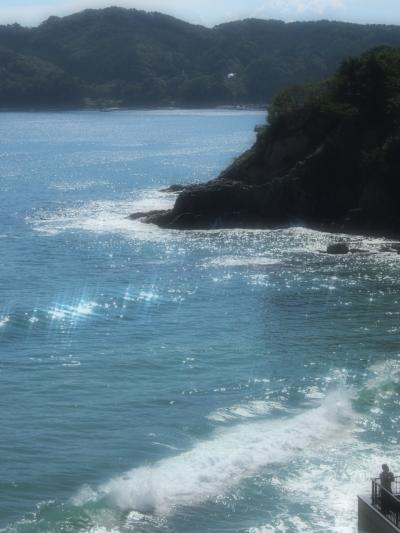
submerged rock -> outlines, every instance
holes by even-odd
[[[346,243],[340,242],[338,243],[332,243],[327,246],[327,250],[326,253],[336,255],[344,255],[349,253],[350,251],[349,247]]]
[[[396,254],[400,255],[400,243],[396,242],[392,243],[386,243],[380,246],[379,251],[385,253],[398,253]]]
[[[173,184],[168,187],[160,190],[162,191],[160,192],[169,193],[173,193],[182,192],[185,188],[187,186],[180,184]]]
[[[137,212],[130,215],[127,218],[131,220],[136,220],[151,216],[158,216],[165,212],[165,210],[151,210],[153,211],[143,212]]]
[[[357,254],[370,254],[377,253],[370,250],[363,249],[359,248],[350,248],[350,253]]]

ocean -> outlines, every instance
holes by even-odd
[[[0,114],[0,391],[0,531],[9,533],[240,532],[356,532],[357,494],[370,492],[370,478],[378,475],[383,461],[399,474],[400,362],[400,255],[381,252],[382,240],[344,236],[351,244],[372,253],[331,256],[321,252],[339,237],[298,227],[281,230],[220,230],[191,232],[166,230],[126,218],[132,212],[171,207],[176,195],[160,191],[170,184],[210,180],[253,143],[255,126],[265,123],[264,112],[227,110],[31,113]]]

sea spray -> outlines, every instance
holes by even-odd
[[[161,461],[153,465],[137,468],[100,486],[97,497],[109,500],[119,508],[126,511],[131,510],[164,514],[171,512],[177,506],[197,505],[225,493],[242,481],[277,463],[285,463],[303,454],[317,451],[327,444],[339,438],[342,442],[346,437],[350,437],[354,418],[348,394],[335,392],[330,394],[319,407],[301,413],[291,418],[276,420],[267,420],[250,423],[242,423],[230,428],[217,431],[211,439],[199,443],[189,451]],[[81,493],[75,498],[75,502],[83,504],[85,500],[85,493]]]
[[[138,212],[167,209],[172,207],[174,197],[167,193],[163,193],[156,189],[146,189],[139,193],[127,195],[125,199],[111,200],[93,200],[86,203],[78,202],[69,204],[55,211],[42,210],[27,218],[37,232],[53,236],[66,231],[87,231],[98,235],[111,233],[121,236],[130,240],[134,237],[139,240],[152,241],[159,241],[167,238],[169,232],[160,230],[157,226],[146,224],[139,220],[129,220],[129,215]]]
[[[396,359],[389,359],[373,363],[368,369],[370,375],[364,387],[359,392],[353,403],[355,409],[360,412],[365,412],[370,411],[374,414],[383,414],[381,407],[385,404],[394,405],[394,402],[399,402],[400,394],[400,358]],[[376,422],[376,415],[373,422]]]

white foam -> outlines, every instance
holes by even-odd
[[[224,422],[242,418],[253,418],[271,413],[272,411],[283,410],[282,405],[278,402],[257,400],[224,408],[219,408],[213,411],[208,415],[207,419],[217,422]]]
[[[314,530],[323,531],[327,530],[337,533],[352,533],[356,530],[357,516],[357,494],[368,494],[370,490],[371,476],[379,474],[382,463],[388,458],[391,466],[395,469],[399,466],[399,461],[393,457],[389,458],[378,448],[372,445],[363,444],[362,441],[353,441],[350,447],[343,446],[339,447],[331,446],[326,449],[325,455],[321,456],[318,463],[304,465],[294,472],[292,476],[283,483],[283,488],[297,503],[301,502],[313,506],[314,510],[312,520]]]
[[[287,533],[289,525],[291,531],[296,531],[296,533],[309,533],[310,531],[309,524],[305,523],[301,518],[296,516],[292,517],[289,517],[285,520],[279,518],[273,525],[266,525],[259,527],[253,527],[248,530],[248,533]]]
[[[280,261],[269,257],[257,256],[222,256],[208,261],[205,263],[207,266],[218,267],[230,267],[253,266],[270,266],[275,265],[280,263]]]
[[[0,320],[0,327],[4,327],[6,324],[10,322],[10,317],[6,316],[5,317],[1,317]]]
[[[397,448],[393,448],[393,453],[387,450],[384,454],[379,447],[354,439],[350,442],[346,439],[338,443],[333,441],[327,442],[323,453],[313,456],[307,454],[290,463],[290,469],[280,470],[274,483],[284,496],[279,510],[270,523],[249,529],[247,533],[262,533],[296,531],[329,531],[333,533],[355,533],[357,521],[357,494],[369,494],[371,478],[379,473],[381,463],[387,460],[394,471],[398,470]],[[299,515],[294,514],[296,506],[299,511]]]
[[[325,398],[325,393],[318,388],[320,387],[314,386],[310,386],[305,389],[304,393],[306,398],[314,400],[321,399]]]
[[[345,430],[351,426],[352,414],[349,398],[330,395],[320,407],[307,411],[292,418],[239,424],[232,428],[217,431],[211,439],[197,444],[192,450],[161,461],[153,465],[137,468],[102,485],[98,491],[98,498],[106,497],[122,510],[131,510],[161,514],[171,512],[177,506],[196,505],[225,493],[245,479],[254,475],[273,463],[284,463],[293,458],[313,451],[317,453],[328,443],[340,437],[342,443],[346,436]],[[85,504],[85,496],[78,495],[76,501]]]
[[[334,234],[327,232],[315,230],[300,226],[290,228],[285,230],[281,230],[281,236],[290,237],[290,252],[302,252],[319,253],[325,251],[328,244],[335,242],[346,242],[350,248],[362,249],[367,252],[369,251],[375,253],[379,251],[381,246],[387,242],[385,239],[376,238],[359,235],[339,234]],[[360,257],[358,253],[341,256],[336,256],[336,259],[347,260],[354,258]],[[362,255],[363,258],[372,256],[369,255]],[[373,257],[380,257],[378,255]]]
[[[67,207],[55,212],[42,212],[30,220],[36,231],[50,235],[55,235],[67,231],[75,231],[80,230],[103,234],[104,233],[116,233],[129,238],[139,238],[147,240],[155,240],[165,239],[168,233],[153,225],[144,223],[139,220],[131,220],[127,218],[130,214],[155,210],[169,209],[173,204],[175,196],[170,194],[160,192],[152,189],[139,192],[122,201],[99,200],[89,202],[83,205]]]
[[[110,529],[109,529],[106,527],[102,527],[94,526],[84,532],[87,533],[121,533],[121,530],[114,527]]]

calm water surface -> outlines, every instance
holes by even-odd
[[[127,220],[128,213],[172,205],[175,196],[158,191],[171,183],[202,181],[213,177],[254,141],[254,126],[265,121],[262,112],[203,111],[163,111],[157,112],[0,114],[0,451],[0,530],[7,532],[88,532],[93,533],[144,532],[356,532],[356,493],[369,490],[369,479],[385,461],[398,472],[400,365],[400,256],[382,253],[336,257],[319,253],[333,237],[297,228],[281,231],[174,232]],[[379,241],[351,238],[358,246],[378,251]]]

